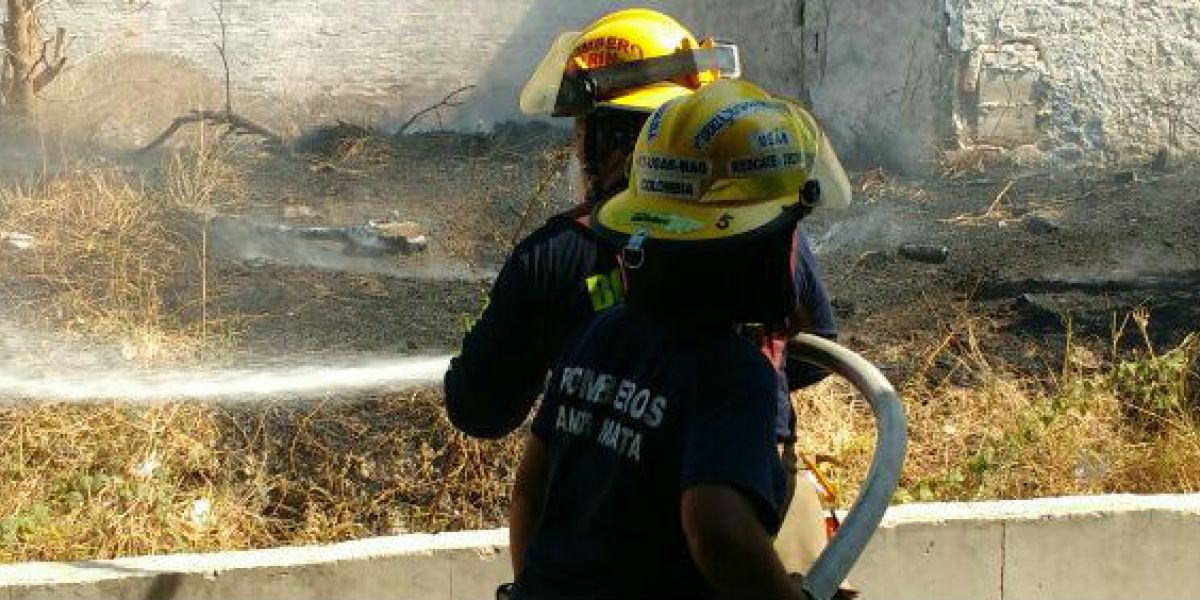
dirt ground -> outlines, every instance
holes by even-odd
[[[932,338],[967,313],[987,320],[1005,359],[1034,368],[1045,365],[1045,349],[1062,348],[1069,323],[1075,337],[1108,340],[1118,322],[1137,306],[1149,309],[1155,342],[1166,348],[1200,326],[1200,227],[1198,223],[1200,171],[1043,171],[971,173],[952,179],[904,179],[875,171],[853,174],[860,193],[850,210],[815,214],[805,226],[831,288],[844,340],[902,379],[909,369],[903,349]],[[334,259],[333,247],[316,260],[270,249],[248,260],[236,241],[217,278],[232,290],[219,302],[222,309],[263,315],[245,339],[254,347],[259,337],[307,350],[435,351],[455,348],[465,319],[479,307],[490,277],[515,239],[570,203],[570,184],[559,149],[565,140],[548,129],[514,129],[491,137],[442,135],[406,138],[385,156],[339,164],[263,155],[246,164],[248,199],[228,210],[240,217],[275,222],[352,224],[394,213],[422,224],[432,241],[427,255],[397,258]],[[905,259],[900,248],[909,243],[946,253],[944,263]]]
[[[340,126],[307,134],[284,156],[239,141],[224,157],[239,174],[238,192],[217,199],[210,227],[214,255],[211,314],[246,318],[236,346],[239,353],[272,355],[332,351],[419,353],[453,351],[468,320],[481,306],[490,281],[515,240],[573,201],[565,132],[540,125],[510,125],[487,135],[432,133],[397,138],[359,137],[360,131]],[[814,214],[805,226],[831,288],[844,342],[881,364],[891,375],[903,379],[913,366],[908,349],[942,335],[947,326],[969,314],[987,320],[996,351],[1014,365],[1046,366],[1047,352],[1064,346],[1068,327],[1076,337],[1108,340],[1123,317],[1138,306],[1150,311],[1154,341],[1166,348],[1200,326],[1200,226],[1198,222],[1200,169],[1146,170],[1058,169],[964,173],[952,178],[900,178],[878,171],[855,173],[856,203],[846,211]],[[411,256],[349,257],[338,244],[297,240],[268,232],[276,226],[349,225],[395,218],[417,222],[431,240],[428,251]],[[116,157],[105,163],[151,179],[159,157]],[[945,260],[928,262],[906,258],[900,248],[915,243]],[[26,154],[23,174],[45,171],[46,163]],[[17,182],[18,161],[10,160],[3,178]]]

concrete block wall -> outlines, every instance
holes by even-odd
[[[1200,1],[1191,0],[1024,0],[1015,3],[992,0],[947,0],[948,44],[970,64],[960,79],[969,89],[971,80],[1005,70],[1033,88],[1019,93],[1034,110],[1011,110],[1002,118],[996,109],[1019,107],[997,105],[997,98],[980,96],[979,127],[968,121],[963,124],[968,133],[996,138],[988,134],[1017,122],[1013,135],[999,135],[1001,144],[1033,142],[1054,162],[1067,163],[1088,160],[1125,164],[1144,162],[1163,148],[1185,152],[1200,151]],[[1035,140],[1026,135],[1031,125],[1035,128]]]
[[[905,505],[891,508],[851,576],[867,597],[877,600],[948,598],[959,600],[1180,600],[1200,597],[1200,495],[1106,496],[978,503]],[[181,600],[242,597],[269,600],[364,598],[407,600],[489,600],[496,585],[511,578],[505,530],[370,539],[326,546],[208,554],[147,557],[73,563],[35,563],[0,566],[0,597],[7,600],[141,598]]]

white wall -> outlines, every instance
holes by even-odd
[[[1005,146],[1036,145],[1053,163],[1099,158],[1121,162],[1141,162],[1161,147],[1200,151],[1200,0],[711,0],[593,1],[587,0],[365,0],[350,2],[310,0],[225,0],[229,54],[240,108],[256,117],[304,124],[341,118],[383,125],[395,124],[461,85],[479,86],[460,108],[442,112],[447,125],[469,130],[520,117],[515,99],[527,76],[557,33],[583,26],[600,15],[623,7],[644,5],[669,12],[700,34],[717,34],[737,41],[744,50],[748,78],[773,91],[809,100],[829,129],[837,150],[853,165],[882,165],[908,171],[929,170],[937,150],[959,139]],[[57,0],[51,4],[51,24],[68,28],[77,71],[103,77],[102,93],[128,88],[137,94],[112,102],[118,106],[145,103],[172,104],[155,113],[134,115],[115,126],[157,130],[190,103],[219,101],[220,60],[212,46],[220,31],[208,0],[151,0],[141,9],[120,10],[114,0]],[[160,94],[162,88],[196,89],[194,69],[154,74],[150,83],[128,56],[173,56],[198,66],[212,82],[205,94]]]
[[[971,600],[1163,600],[1196,598],[1200,592],[1200,495],[1076,497],[1041,500],[954,504],[917,504],[893,507],[851,576],[871,600],[940,599]],[[496,585],[510,578],[505,530],[370,539],[328,546],[196,555],[181,555],[70,563],[41,563],[0,566],[0,597],[8,600],[137,598],[178,600],[247,597],[282,600],[307,599],[489,600]]]
[[[351,3],[310,0],[224,0],[228,50],[238,106],[268,120],[284,106],[301,122],[345,118],[387,125],[401,122],[415,111],[434,103],[454,88],[473,83],[478,86],[459,109],[443,111],[448,124],[469,130],[520,117],[516,98],[528,75],[559,32],[580,28],[607,12],[629,6],[646,6],[670,13],[699,34],[714,33],[746,45],[748,76],[777,91],[796,94],[800,86],[799,58],[787,42],[798,30],[788,15],[798,0],[731,3],[714,0],[592,1],[576,0],[363,0]],[[161,55],[183,58],[213,79],[203,99],[219,103],[222,65],[214,46],[221,30],[210,2],[199,0],[152,0],[140,9],[119,10],[112,0],[61,0],[51,5],[48,23],[70,31],[76,71],[102,71],[106,88],[130,87],[138,79],[153,77],[155,87],[171,87],[175,79],[195,88],[191,70],[180,68],[177,76],[132,65],[129,56]],[[177,106],[156,117],[162,121],[192,106]],[[154,93],[154,101],[197,102],[194,96],[179,101]],[[113,80],[110,64],[128,75]]]

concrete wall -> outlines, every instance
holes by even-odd
[[[748,77],[773,91],[809,100],[826,124],[836,148],[852,166],[881,165],[904,171],[928,171],[941,148],[960,146],[1016,147],[1057,164],[1090,159],[1124,163],[1142,161],[1164,147],[1178,153],[1200,151],[1200,3],[1195,0],[878,0],[665,0],[592,2],[585,0],[361,0],[353,3],[310,0],[225,0],[229,53],[239,109],[279,126],[303,125],[340,118],[392,126],[461,85],[478,85],[459,108],[440,111],[445,125],[470,131],[520,116],[515,99],[526,78],[557,33],[581,27],[601,14],[627,6],[649,6],[671,13],[696,32],[731,38],[743,47]],[[49,22],[71,31],[76,68],[86,85],[61,86],[57,96],[89,99],[69,105],[69,115],[131,113],[112,128],[144,127],[138,138],[149,136],[183,109],[219,103],[221,66],[213,45],[220,31],[210,2],[198,0],[60,0],[51,4]]]
[[[943,0],[805,0],[804,75],[807,98],[826,124],[836,148],[851,166],[881,165],[904,171],[927,171],[938,148],[944,144],[950,110],[946,97],[951,73],[945,44]]]
[[[1162,148],[1180,151],[1200,150],[1200,3],[1195,0],[1024,0],[1015,3],[992,0],[948,0],[949,44],[963,59],[959,80],[964,107],[977,103],[981,111],[966,110],[962,125],[965,132],[1006,145],[1031,142],[1059,163],[1093,158],[1115,163],[1142,162]]]
[[[777,0],[735,5],[715,0],[590,1],[540,0],[362,0],[354,3],[307,0],[224,0],[228,56],[241,106],[259,107],[258,96],[273,100],[262,108],[279,110],[279,102],[301,105],[291,116],[305,122],[339,117],[392,125],[462,85],[478,85],[459,109],[442,111],[447,123],[468,130],[519,117],[517,93],[550,43],[562,31],[580,28],[601,15],[622,7],[645,6],[665,10],[699,32],[708,30],[749,42],[750,76],[781,80],[793,92],[798,89],[798,73],[788,52],[774,43],[788,36],[786,29],[773,29],[777,13],[789,10],[796,0]],[[48,25],[65,27],[73,36],[72,54],[81,68],[110,72],[112,63],[129,72],[138,71],[127,56],[158,54],[182,58],[209,75],[214,87],[219,87],[223,67],[214,46],[221,30],[211,2],[195,0],[156,0],[125,9],[110,0],[65,0],[51,4]],[[216,102],[221,95],[210,88],[203,101]],[[156,78],[158,85],[171,86],[170,74]],[[108,80],[107,87],[125,87],[132,82]]]
[[[951,598],[959,600],[1195,599],[1200,593],[1200,495],[1180,496],[1107,496],[1007,502],[908,505],[892,508],[851,577],[872,600]],[[71,563],[44,563],[0,566],[0,599],[19,600],[69,597],[84,600],[96,598],[196,599],[246,597],[281,600],[319,598],[383,598],[411,600],[488,600],[496,584],[510,578],[504,530],[370,539],[328,546],[198,555],[182,555]]]

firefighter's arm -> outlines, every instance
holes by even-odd
[[[539,391],[548,363],[537,341],[541,330],[537,313],[538,307],[531,297],[527,255],[518,251],[507,262],[493,285],[486,308],[464,337],[460,354],[452,360],[444,380],[445,403],[448,416],[453,425],[468,435],[481,438],[499,438],[515,430],[527,416]]]
[[[695,367],[703,376],[702,389],[690,403],[683,419],[683,451],[681,475],[681,523],[692,558],[708,582],[726,599],[798,599],[804,597],[789,577],[774,550],[769,531],[778,527],[784,490],[784,474],[779,461],[774,428],[778,389],[777,372],[756,352],[741,361],[719,360],[723,368],[718,371],[713,362],[701,361]]]
[[[705,484],[692,487],[684,492],[681,507],[683,528],[690,552],[701,573],[723,598],[754,600],[803,600],[805,595],[787,573],[774,551],[770,537],[759,520],[749,500],[737,489],[726,485]]]
[[[805,235],[799,235],[794,249],[795,275],[799,301],[796,309],[786,322],[789,335],[788,348],[797,342],[790,336],[798,333],[810,333],[833,340],[837,339],[837,330],[829,292],[823,280],[823,275]],[[794,353],[789,351],[786,355],[785,370],[790,391],[798,390],[818,382],[829,374],[826,370],[806,362],[794,359]]]
[[[545,443],[533,433],[527,436],[521,461],[517,469],[509,511],[509,531],[510,551],[514,577],[519,576],[524,566],[525,554],[541,516],[548,462],[548,451]]]

